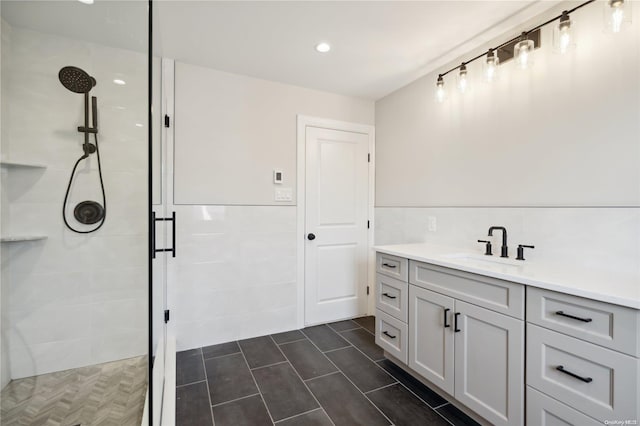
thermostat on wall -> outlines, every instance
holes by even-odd
[[[274,184],[279,184],[283,183],[283,172],[280,170],[275,169],[273,172]]]

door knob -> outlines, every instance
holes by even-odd
[[[310,241],[315,239],[316,237],[313,233],[309,233],[307,237],[308,241],[309,239]]]

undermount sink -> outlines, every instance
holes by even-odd
[[[442,258],[454,262],[474,266],[486,268],[499,268],[504,267],[508,269],[517,268],[523,266],[521,261],[514,260],[497,257],[471,253],[455,253],[451,254],[443,255]]]

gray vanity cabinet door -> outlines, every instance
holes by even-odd
[[[455,306],[458,316],[457,323],[459,331],[454,333],[455,337],[455,395],[456,399],[495,425],[522,425],[524,413],[524,327],[523,321],[463,302],[456,300]]]
[[[450,394],[454,395],[454,338],[453,329],[454,299],[410,284],[409,289],[409,352],[408,361],[409,367],[431,382]]]

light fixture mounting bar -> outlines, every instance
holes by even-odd
[[[589,0],[585,2],[578,5],[571,9],[567,10],[543,23],[523,32],[523,33],[528,35],[533,33],[539,30],[545,26],[554,22],[558,20],[563,17],[563,14],[570,14],[583,7],[596,1],[597,0]],[[521,34],[501,44],[496,47],[490,48],[493,50],[500,51],[500,49],[508,45],[513,44],[517,42],[521,39],[522,35]],[[484,52],[476,56],[469,60],[464,61],[463,64],[468,65],[468,64],[486,56],[488,51],[484,51]],[[448,74],[454,71],[459,69],[462,65],[458,65],[444,72],[439,74],[439,77],[443,77]]]

